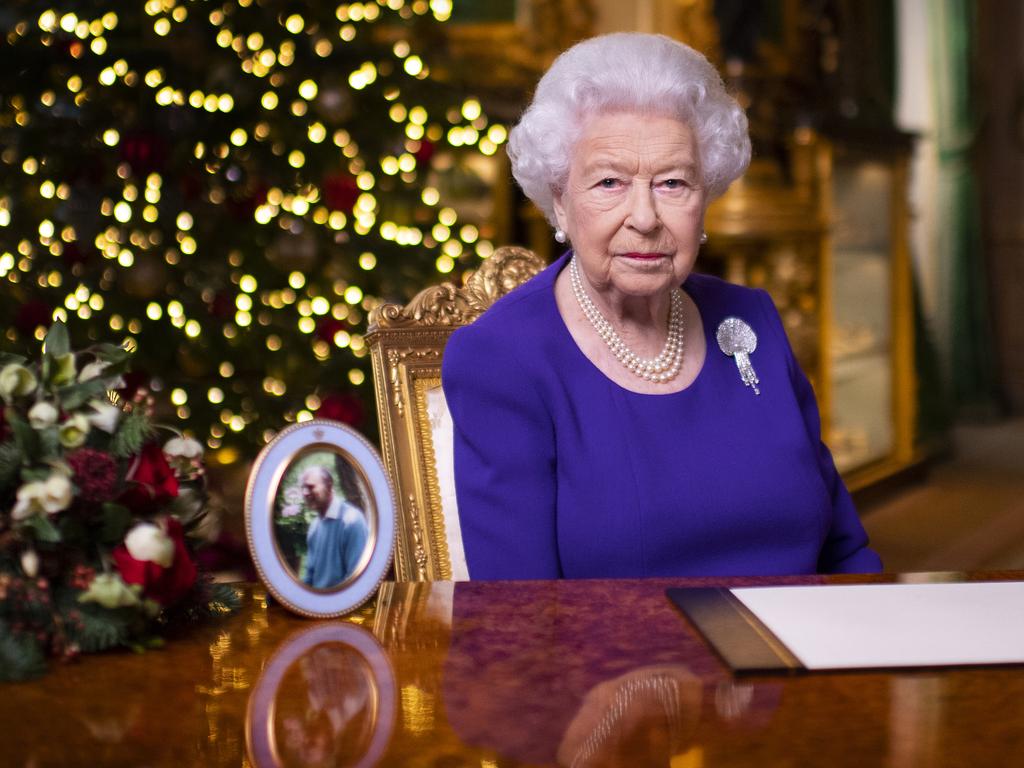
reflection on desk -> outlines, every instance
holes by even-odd
[[[885,576],[772,579],[386,584],[376,605],[344,620],[311,624],[267,603],[260,589],[246,588],[245,609],[219,626],[171,641],[165,650],[144,654],[107,654],[60,667],[39,681],[4,686],[0,699],[0,722],[5,723],[4,766],[45,766],[67,764],[177,766],[303,765],[476,766],[491,768],[522,765],[683,767],[806,765],[909,768],[962,765],[1014,765],[1024,751],[1024,667],[734,678],[664,597],[665,587],[892,581]],[[1021,578],[1017,572],[975,578]]]
[[[377,764],[388,744],[396,716],[396,690],[394,676],[387,656],[372,635],[358,626],[338,622],[295,631],[281,645],[267,664],[250,696],[246,719],[246,744],[250,761],[258,768],[282,765],[328,766],[372,766]]]

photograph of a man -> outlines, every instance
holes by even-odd
[[[314,588],[328,588],[338,585],[352,573],[359,562],[365,548],[368,536],[368,528],[364,512],[335,492],[333,475],[322,465],[306,469],[302,474],[300,482],[303,499],[307,507],[315,511],[317,515],[310,524],[307,533],[307,552],[303,582]]]

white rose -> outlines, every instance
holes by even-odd
[[[91,401],[90,405],[94,412],[87,415],[87,419],[92,426],[105,432],[111,435],[115,431],[122,412],[117,406],[99,401]]]
[[[11,514],[14,520],[21,520],[39,512],[51,514],[64,510],[70,505],[73,497],[73,489],[70,480],[64,475],[55,473],[50,475],[45,481],[32,481],[21,486],[17,491],[16,502]]]
[[[204,452],[203,445],[194,439],[187,437],[175,437],[168,441],[163,448],[163,452],[170,458],[176,458],[180,457],[190,459],[201,458]]]
[[[40,401],[31,408],[28,413],[28,418],[32,427],[36,429],[42,429],[50,426],[56,423],[59,413],[56,407],[48,402]]]
[[[110,365],[108,362],[96,360],[85,365],[80,372],[78,378],[79,382],[85,382],[98,377],[102,375],[105,370]]]
[[[125,537],[124,544],[129,553],[135,560],[144,561],[152,561],[165,568],[170,567],[174,558],[174,543],[161,527],[152,523],[144,522],[138,524],[131,529]]]
[[[37,382],[35,375],[26,367],[16,363],[12,363],[0,370],[0,395],[5,400],[10,401],[15,397],[29,394],[35,389]]]
[[[60,444],[66,448],[76,448],[83,445],[91,428],[89,419],[84,414],[76,414],[72,416],[60,426],[58,437]]]
[[[169,464],[179,477],[191,477],[201,469],[201,463],[204,450],[202,444],[190,437],[175,437],[168,441],[162,449]]]
[[[16,502],[11,512],[13,520],[22,520],[43,510],[41,500],[44,494],[44,481],[33,481],[19,486],[16,496]]]
[[[60,474],[51,474],[44,483],[44,494],[42,500],[44,511],[51,514],[64,510],[70,505],[73,498],[73,486],[67,476]]]

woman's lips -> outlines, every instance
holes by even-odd
[[[667,257],[666,254],[661,253],[643,252],[629,252],[622,254],[623,257],[633,259],[648,261],[652,261]]]

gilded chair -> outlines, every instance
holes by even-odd
[[[493,302],[545,268],[543,260],[531,251],[517,247],[501,247],[460,288],[448,282],[426,288],[405,305],[385,304],[372,311],[366,337],[371,353],[383,458],[394,483],[398,505],[398,537],[395,554],[396,578],[401,581],[464,580],[468,578],[455,497],[452,447],[453,427],[441,387],[441,364],[445,346],[452,331],[477,319]]]

